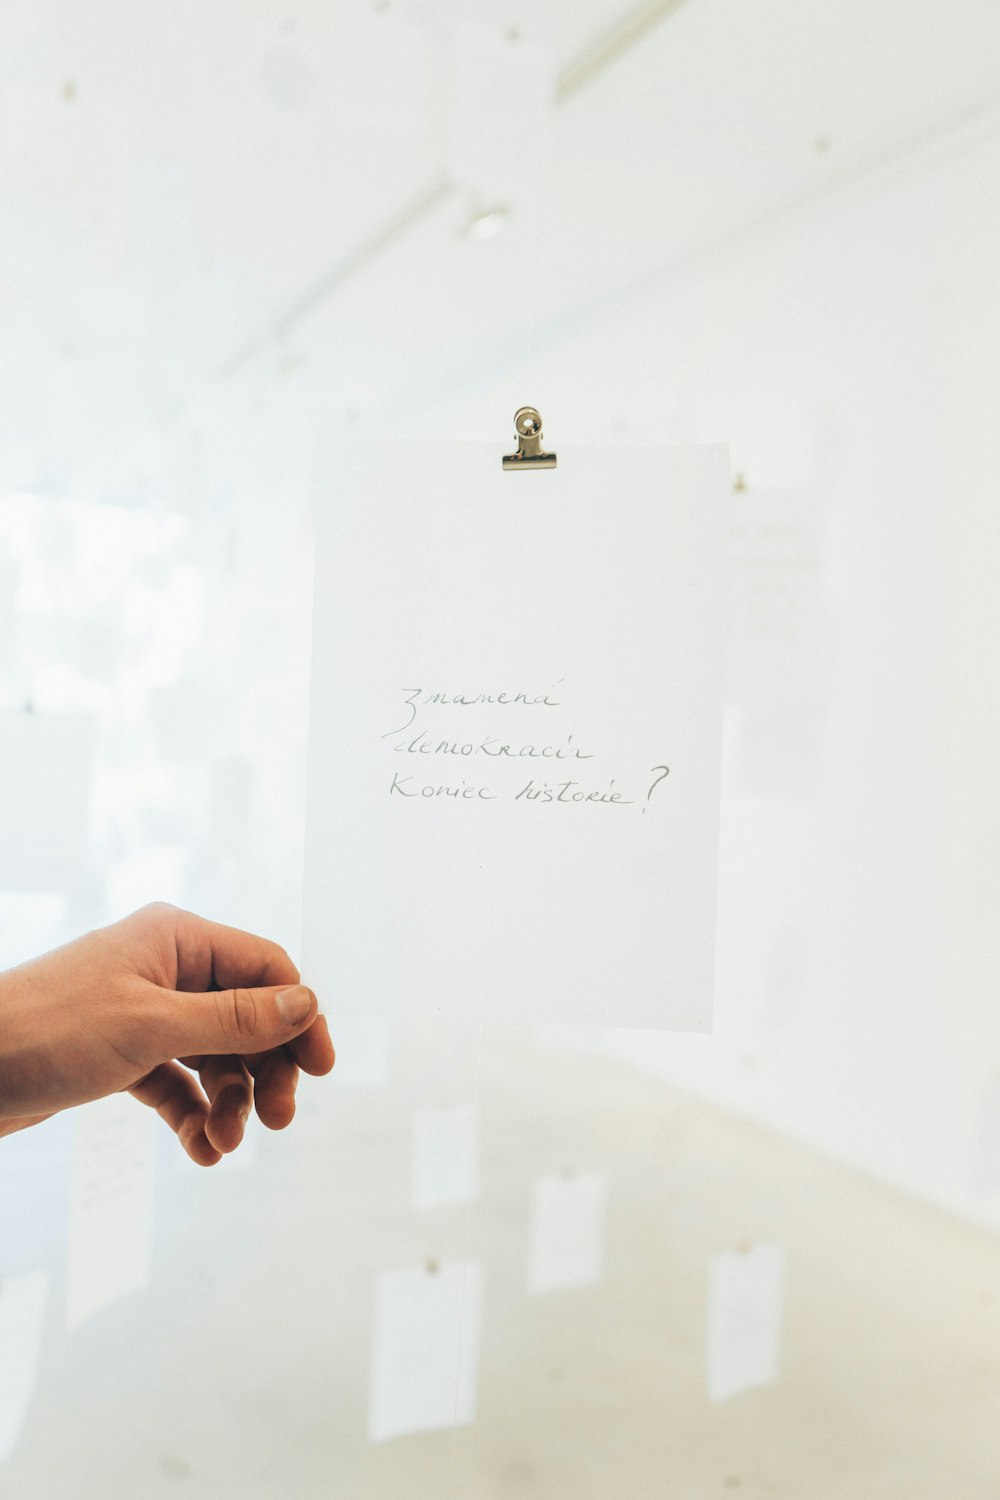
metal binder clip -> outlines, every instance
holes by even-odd
[[[522,407],[515,413],[514,423],[518,438],[518,452],[502,457],[502,469],[513,470],[525,467],[554,469],[558,463],[556,453],[546,453],[541,449],[542,422],[539,412],[531,407]]]

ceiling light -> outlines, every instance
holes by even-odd
[[[504,206],[497,206],[488,210],[477,212],[470,221],[467,228],[469,238],[477,240],[484,240],[492,238],[505,228],[509,218],[509,209]]]

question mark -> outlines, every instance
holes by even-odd
[[[651,769],[657,771],[661,771],[662,775],[658,776],[651,785],[647,794],[647,805],[656,785],[669,774],[669,768],[665,766],[658,766]],[[644,806],[643,813],[647,810]]]

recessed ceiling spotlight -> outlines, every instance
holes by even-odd
[[[509,209],[505,206],[499,205],[486,210],[477,211],[470,220],[467,227],[468,237],[475,240],[486,240],[495,236],[505,228],[509,219]]]

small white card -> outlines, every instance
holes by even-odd
[[[368,1436],[375,1442],[413,1433],[471,1424],[475,1417],[482,1304],[482,1267],[477,1261],[444,1262],[423,1267],[385,1273],[378,1277]]]
[[[580,1288],[599,1283],[603,1272],[605,1223],[609,1181],[603,1173],[574,1173],[537,1178],[533,1188],[531,1224],[529,1238],[528,1291],[537,1294],[568,1288]]]
[[[719,1403],[743,1392],[773,1383],[778,1377],[785,1278],[785,1246],[779,1243],[762,1243],[744,1250],[720,1253],[712,1257],[709,1269],[709,1297],[707,1335],[707,1380],[709,1399]]]
[[[413,1120],[411,1193],[414,1206],[419,1209],[468,1203],[478,1195],[479,1181],[478,1122],[476,1112],[467,1106],[447,1109],[425,1109],[417,1112]]]
[[[68,1253],[67,1326],[70,1332],[103,1307],[148,1283],[151,1247],[155,1116],[128,1094],[117,1093],[90,1104],[79,1111],[73,1168]]]
[[[48,1291],[48,1276],[40,1270],[0,1280],[0,1465],[11,1456],[19,1439],[36,1385],[41,1342]]]
[[[338,996],[338,1010],[557,1024],[602,1023],[688,1030],[710,1029],[714,948],[730,471],[722,447],[569,450],[555,471],[503,473],[498,449],[475,445],[361,444],[343,460],[319,505],[302,969],[317,992]]]

